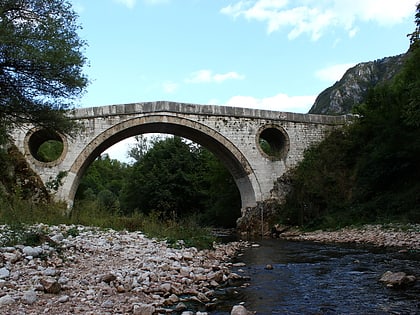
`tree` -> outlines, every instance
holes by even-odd
[[[420,45],[419,37],[420,19],[420,3],[417,8],[415,33],[410,34],[410,50],[401,71],[392,80],[371,89],[364,103],[354,109],[361,117],[343,130],[335,130],[320,144],[306,151],[303,160],[294,171],[292,180],[293,188],[280,212],[283,221],[292,224],[299,224],[316,227],[336,227],[342,225],[382,221],[403,221],[416,223],[420,222]]]
[[[137,209],[144,213],[148,213],[151,211],[156,211],[167,216],[179,217],[201,208],[201,201],[199,191],[197,191],[199,179],[197,174],[200,174],[196,157],[192,154],[190,146],[179,137],[172,137],[156,142],[152,148],[144,154],[140,160],[134,164],[125,189],[125,199],[124,208],[127,213]]]
[[[142,154],[135,154],[138,158],[129,171],[127,181],[122,194],[121,203],[122,210],[127,214],[137,210],[147,214],[154,210],[164,218],[177,219],[192,215],[196,216],[205,225],[213,225],[229,227],[235,226],[235,221],[240,215],[240,197],[239,192],[233,179],[224,166],[208,150],[201,146],[187,141],[179,137],[157,138],[151,141],[151,146],[145,151],[144,138],[139,137],[137,147]]]
[[[7,128],[26,123],[30,123],[43,128],[68,134],[73,130],[74,124],[66,118],[66,111],[72,107],[75,99],[82,93],[88,82],[86,76],[82,73],[82,69],[86,62],[83,52],[86,43],[78,37],[77,30],[81,27],[76,23],[77,16],[67,0],[0,0],[0,123]]]
[[[129,173],[128,165],[119,161],[114,159],[110,159],[109,155],[105,154],[100,156],[91,164],[82,178],[76,194],[76,199],[80,200],[86,198],[95,198],[103,191],[109,191],[117,197],[119,197],[122,188],[126,178]]]

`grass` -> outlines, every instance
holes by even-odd
[[[139,213],[135,213],[129,216],[125,216],[117,213],[112,213],[102,209],[94,202],[83,202],[75,205],[74,209],[67,215],[65,214],[67,210],[64,204],[51,202],[43,204],[35,204],[29,201],[15,197],[6,199],[0,197],[0,224],[5,224],[7,228],[0,231],[0,246],[6,246],[14,244],[35,245],[37,242],[36,237],[40,235],[40,231],[32,231],[27,227],[39,223],[50,225],[56,225],[61,224],[90,226],[117,230],[140,231],[151,238],[156,238],[160,240],[166,240],[168,244],[174,247],[186,246],[201,249],[211,248],[216,238],[212,236],[210,229],[199,226],[195,218],[191,218],[179,221],[171,220],[161,220],[157,214],[146,215]],[[34,238],[32,244],[29,244],[31,236]]]

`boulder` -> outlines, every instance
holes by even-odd
[[[52,278],[44,278],[46,279],[41,279],[41,281],[40,282],[44,289],[44,290],[46,293],[57,294],[61,291],[61,286],[58,282],[58,281]]]
[[[145,304],[139,303],[141,304],[134,304],[133,307],[133,314],[136,315],[153,315],[155,311],[155,307],[153,305]]]
[[[0,298],[0,306],[9,305],[15,303],[15,301],[10,295],[6,295]]]
[[[110,273],[106,274],[101,277],[101,281],[109,284],[111,282],[116,280],[116,276],[114,274]]]
[[[23,293],[22,301],[26,304],[32,304],[36,302],[37,298],[36,292],[33,290],[29,290]]]
[[[387,271],[380,277],[379,281],[384,283],[387,287],[400,287],[412,284],[416,281],[416,277],[412,275],[408,275],[404,272],[395,272]]]
[[[249,314],[246,308],[242,305],[234,305],[232,309],[230,314],[233,315],[247,315]]]
[[[30,256],[35,258],[42,254],[43,250],[41,247],[37,247],[25,246],[22,250],[25,256]]]
[[[10,276],[10,272],[7,268],[3,267],[4,268],[0,268],[0,279],[5,279],[9,277]]]

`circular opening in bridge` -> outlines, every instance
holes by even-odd
[[[287,153],[289,149],[289,141],[286,133],[281,127],[273,125],[267,125],[260,129],[257,137],[258,147],[261,153],[265,156],[271,160],[280,160],[286,157]]]
[[[58,161],[62,155],[64,150],[64,140],[58,133],[51,131],[41,129],[37,130],[30,135],[28,142],[29,150],[31,154],[37,161],[46,163]]]

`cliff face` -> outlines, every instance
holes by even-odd
[[[368,90],[376,85],[390,80],[401,70],[406,54],[402,54],[392,57],[388,57],[374,61],[360,63],[346,71],[342,78],[333,85],[319,94],[309,112],[312,114],[319,114],[338,115],[350,113],[352,108],[364,100],[368,92]]]

